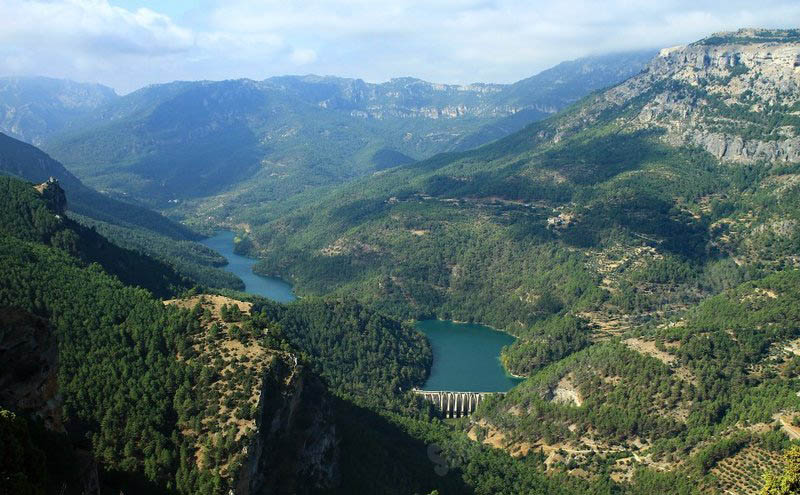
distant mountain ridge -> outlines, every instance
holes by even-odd
[[[1,77],[0,82],[0,130],[16,138],[39,146],[44,140],[55,134],[63,131],[70,123],[118,97],[113,89],[99,84],[81,83],[68,80],[43,77]]]
[[[423,159],[443,151],[475,147],[517,130],[531,122],[546,117],[592,91],[618,83],[641,70],[651,55],[650,51],[580,59],[564,63],[513,85],[485,84],[455,85],[437,84],[407,77],[373,85],[357,79],[314,76],[279,76],[260,81],[246,80],[179,82],[155,85],[110,100],[77,118],[56,135],[48,135],[42,147],[89,184],[99,190],[126,193],[161,209],[171,206],[168,201],[207,197],[229,190],[237,201],[245,201],[242,192],[253,195],[253,203],[284,198],[311,187],[338,183],[413,159]],[[386,161],[387,156],[395,156],[400,162]]]

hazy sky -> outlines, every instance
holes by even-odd
[[[105,83],[124,93],[147,84],[182,79],[266,78],[273,75],[317,73],[362,78],[371,82],[409,75],[440,83],[513,82],[565,60],[595,53],[668,46],[694,41],[716,31],[748,27],[797,27],[800,23],[800,1],[760,1],[629,1],[613,0],[590,2],[499,0],[345,0],[339,1],[243,0],[0,0],[0,75],[42,75]]]

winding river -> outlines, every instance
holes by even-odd
[[[282,303],[290,302],[296,299],[292,291],[291,285],[280,279],[258,275],[251,271],[257,260],[236,254],[233,252],[235,233],[230,231],[222,231],[217,234],[200,242],[202,244],[220,253],[228,260],[228,264],[223,269],[236,275],[245,283],[245,291]]]
[[[509,376],[501,364],[499,357],[502,347],[514,343],[514,337],[486,326],[477,324],[460,323],[444,320],[417,321],[416,327],[427,336],[432,346],[434,358],[430,375],[423,390],[438,390],[484,392],[507,391],[522,380]],[[235,233],[229,231],[223,231],[200,242],[221,254],[229,261],[224,269],[240,277],[245,284],[245,291],[284,303],[295,300],[291,285],[280,279],[258,275],[251,271],[257,260],[233,253]]]

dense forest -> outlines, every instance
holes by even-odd
[[[534,123],[522,131],[470,152],[444,154],[329,190],[243,213],[240,219],[252,227],[249,252],[262,258],[258,271],[291,280],[301,294],[346,293],[401,318],[438,317],[480,321],[518,333],[565,309],[577,313],[615,310],[646,319],[656,311],[673,311],[746,279],[791,265],[800,245],[796,186],[797,164],[789,160],[736,158],[735,166],[694,142],[675,144],[680,137],[669,135],[671,113],[658,114],[663,121],[647,124],[642,121],[655,100],[704,101],[697,109],[698,133],[723,133],[727,140],[741,139],[751,147],[771,145],[798,125],[791,113],[797,94],[783,93],[762,112],[745,110],[770,100],[776,80],[754,81],[756,70],[714,66],[695,68],[697,85],[683,80],[675,68],[659,66],[608,92],[592,95],[553,118]],[[653,254],[639,260],[643,266],[614,267],[634,250]],[[714,78],[726,77],[742,86],[759,89],[728,95],[736,86]],[[610,291],[601,289],[603,279],[610,279]]]
[[[90,451],[100,464],[102,483],[135,493],[154,489],[184,493],[221,493],[235,482],[242,450],[254,433],[238,437],[228,422],[227,410],[242,422],[253,421],[259,411],[249,399],[259,382],[273,395],[292,381],[286,370],[294,369],[308,380],[306,401],[329,404],[324,413],[337,427],[341,482],[319,492],[349,493],[373,490],[385,493],[501,493],[614,493],[614,485],[544,472],[538,455],[515,461],[503,451],[469,441],[460,426],[443,423],[432,409],[407,391],[424,380],[432,358],[425,340],[412,329],[352,300],[309,299],[285,306],[244,294],[228,293],[253,304],[247,312],[228,304],[212,311],[202,303],[204,296],[188,292],[184,297],[190,304],[165,305],[143,289],[126,286],[96,263],[88,265],[68,250],[46,242],[56,230],[49,223],[59,220],[31,185],[7,179],[5,185],[15,206],[4,213],[0,305],[7,311],[45,319],[58,343],[58,384],[63,403],[63,423],[69,436],[49,432],[23,414],[2,411],[2,432],[15,441],[5,444],[3,456],[30,459],[23,470],[5,463],[21,490],[37,494],[73,479],[63,464],[77,452]],[[242,344],[262,350],[268,361],[242,360],[223,350]],[[563,321],[546,324],[539,332],[550,335],[581,330],[579,322]],[[284,484],[292,471],[292,456],[276,465]],[[280,409],[280,400],[263,404],[260,414]],[[490,417],[496,406],[490,405],[484,414]],[[655,422],[651,428],[675,428]],[[628,431],[612,425],[609,431]]]
[[[447,152],[422,161],[377,144],[344,149],[317,139],[309,153],[336,161],[357,153],[360,178],[304,176],[304,166],[292,171],[285,201],[274,202],[274,179],[245,181],[223,198],[170,202],[168,208],[205,231],[218,225],[241,230],[237,251],[261,258],[255,270],[291,281],[302,298],[284,305],[244,293],[241,281],[219,270],[225,259],[193,242],[194,233],[157,215],[138,222],[68,208],[71,193],[54,180],[40,185],[0,176],[0,395],[0,480],[17,493],[81,492],[96,471],[102,490],[127,493],[222,494],[273,489],[276,493],[509,494],[695,494],[790,493],[797,480],[800,407],[800,174],[795,145],[800,94],[794,59],[764,54],[780,45],[796,48],[797,32],[754,30],[720,35],[660,54],[644,72],[617,86],[590,95],[564,111],[475,150]],[[525,378],[505,395],[489,396],[470,417],[448,419],[413,391],[426,381],[434,359],[430,344],[413,326],[414,320],[433,317],[491,324],[517,337],[499,356],[506,369]],[[226,94],[248,111],[262,88],[247,82],[158,85],[125,98],[136,108],[155,93],[160,103],[139,115],[101,125],[97,135],[73,134],[56,143],[65,156],[105,161],[123,134],[142,117],[151,131],[173,137],[227,109]],[[162,182],[135,183],[136,191],[156,191],[161,204],[175,193],[205,195],[275,164],[258,162],[255,135],[234,118],[211,140],[192,141]],[[128,157],[127,167],[96,182],[114,189],[143,171],[155,172],[164,152],[160,143]],[[187,191],[186,169],[206,174],[195,192]],[[213,101],[202,111],[193,106],[194,99],[211,91]],[[192,168],[210,150],[216,162]],[[333,124],[314,121],[309,133]]]
[[[212,317],[200,304],[184,309],[160,302],[144,289],[126,286],[97,263],[87,264],[77,256],[91,256],[94,252],[74,251],[73,246],[83,247],[82,235],[97,236],[88,229],[65,230],[76,226],[53,212],[30,184],[3,178],[4,192],[11,201],[4,203],[1,253],[3,270],[0,276],[0,304],[6,314],[30,314],[48,321],[58,342],[58,389],[63,401],[63,422],[70,437],[59,437],[63,448],[48,450],[40,440],[47,437],[35,423],[7,411],[2,412],[4,438],[16,439],[3,447],[3,459],[25,454],[27,469],[16,472],[14,463],[4,464],[24,492],[40,493],[67,480],[57,467],[74,449],[89,449],[102,467],[104,482],[138,491],[152,489],[190,493],[222,493],[235,479],[236,467],[228,462],[250,437],[229,437],[226,430],[205,419],[218,414],[215,397],[220,391],[213,385],[221,380],[250,398],[256,375],[233,368],[230,377],[220,356],[212,358],[198,349],[198,339],[233,340],[259,346],[276,355],[303,357],[284,336],[283,325],[297,336],[306,334],[299,325],[313,326],[322,338],[332,321],[351,324],[336,329],[348,336],[354,364],[347,381],[358,389],[377,387],[377,379],[408,386],[421,380],[430,361],[430,352],[419,358],[408,354],[411,345],[424,345],[424,341],[396,323],[353,304],[308,304],[283,316],[284,309],[248,314],[227,311],[204,333]],[[257,411],[247,403],[239,407],[242,420],[252,419]],[[394,358],[397,362],[375,377],[376,361],[390,364]],[[377,339],[374,345],[357,337],[366,330]],[[330,335],[319,350],[338,341]],[[269,374],[269,367],[254,370],[257,375]],[[229,328],[222,336],[218,324]],[[229,397],[236,406],[236,393]],[[202,462],[194,460],[202,451]]]
[[[116,225],[96,220],[72,213],[69,216],[82,224],[91,228],[118,245],[147,255],[168,265],[179,274],[201,286],[242,290],[245,285],[236,275],[221,269],[227,262],[220,254],[194,241],[173,239],[148,230]]]
[[[88,265],[95,263],[99,265],[107,272],[117,277],[124,283],[145,288],[159,296],[166,296],[188,288],[191,282],[183,278],[168,266],[139,253],[119,247],[105,239],[93,229],[82,226],[65,215],[66,195],[57,183],[40,194],[30,184],[7,177],[0,176],[0,193],[6,199],[0,214],[0,227],[2,231],[19,239],[45,244],[66,252]]]
[[[68,215],[71,219],[95,230],[119,246],[148,255],[169,266],[182,277],[207,287],[244,288],[240,279],[218,268],[226,262],[221,256],[195,242],[201,236],[188,228],[140,205],[118,200],[89,188],[57,162],[35,147],[0,133],[0,175],[6,175],[37,183],[43,183],[52,177],[58,180],[66,195]]]
[[[8,175],[36,183],[41,183],[52,177],[58,179],[68,195],[71,211],[100,221],[148,230],[176,239],[188,239],[197,238],[196,234],[184,226],[140,205],[118,200],[88,187],[62,165],[41,150],[27,143],[12,138],[0,132],[0,175]]]

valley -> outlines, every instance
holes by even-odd
[[[658,483],[654,478],[697,479],[715,487],[713,466],[742,449],[770,450],[772,441],[790,442],[773,414],[798,408],[796,382],[786,372],[794,356],[772,352],[795,334],[780,335],[780,326],[796,329],[792,285],[797,273],[796,189],[774,186],[787,183],[798,165],[790,154],[796,125],[790,112],[800,97],[797,64],[800,49],[790,36],[778,43],[765,32],[742,30],[734,43],[705,41],[661,51],[642,73],[611,89],[590,96],[560,114],[475,150],[441,155],[358,180],[292,204],[290,209],[267,208],[266,223],[250,221],[249,247],[261,260],[256,271],[289,275],[299,294],[349,294],[397,318],[477,321],[504,329],[517,338],[501,355],[508,370],[528,378],[502,398],[478,408],[465,427],[472,437],[522,458],[539,449],[546,454],[548,470],[562,470],[590,478],[614,471],[614,479],[634,481],[641,468],[673,474],[643,477],[638,483]],[[774,304],[784,308],[775,321],[767,316]],[[742,146],[716,146],[716,139]],[[771,292],[774,282],[786,288]]]
[[[778,473],[800,465],[800,122],[800,34],[796,29],[747,29],[710,35],[684,46],[573,59],[513,84],[443,85],[405,77],[374,84],[351,78],[298,76],[154,84],[122,96],[100,86],[33,78],[0,78],[1,131],[0,162],[0,458],[0,481],[14,482],[12,493],[324,494],[515,494],[676,495],[797,493],[774,490]]]
[[[201,241],[201,244],[222,255],[228,263],[224,266],[224,270],[230,272],[244,282],[243,291],[263,297],[281,303],[286,303],[296,300],[291,286],[282,280],[254,274],[251,268],[256,264],[256,260],[244,257],[235,253],[235,234],[230,231],[222,231],[217,234]]]
[[[483,392],[506,391],[521,379],[509,377],[499,360],[500,352],[503,346],[511,344],[514,340],[508,335],[481,325],[456,323],[436,320],[418,322],[416,326],[431,342],[433,358],[430,374],[422,387],[423,390],[437,390]],[[295,300],[291,287],[281,280],[254,274],[251,269],[257,261],[234,253],[235,233],[225,231],[202,241],[202,244],[222,254],[229,263],[223,267],[245,282],[244,291],[259,296],[281,303],[287,303]]]

